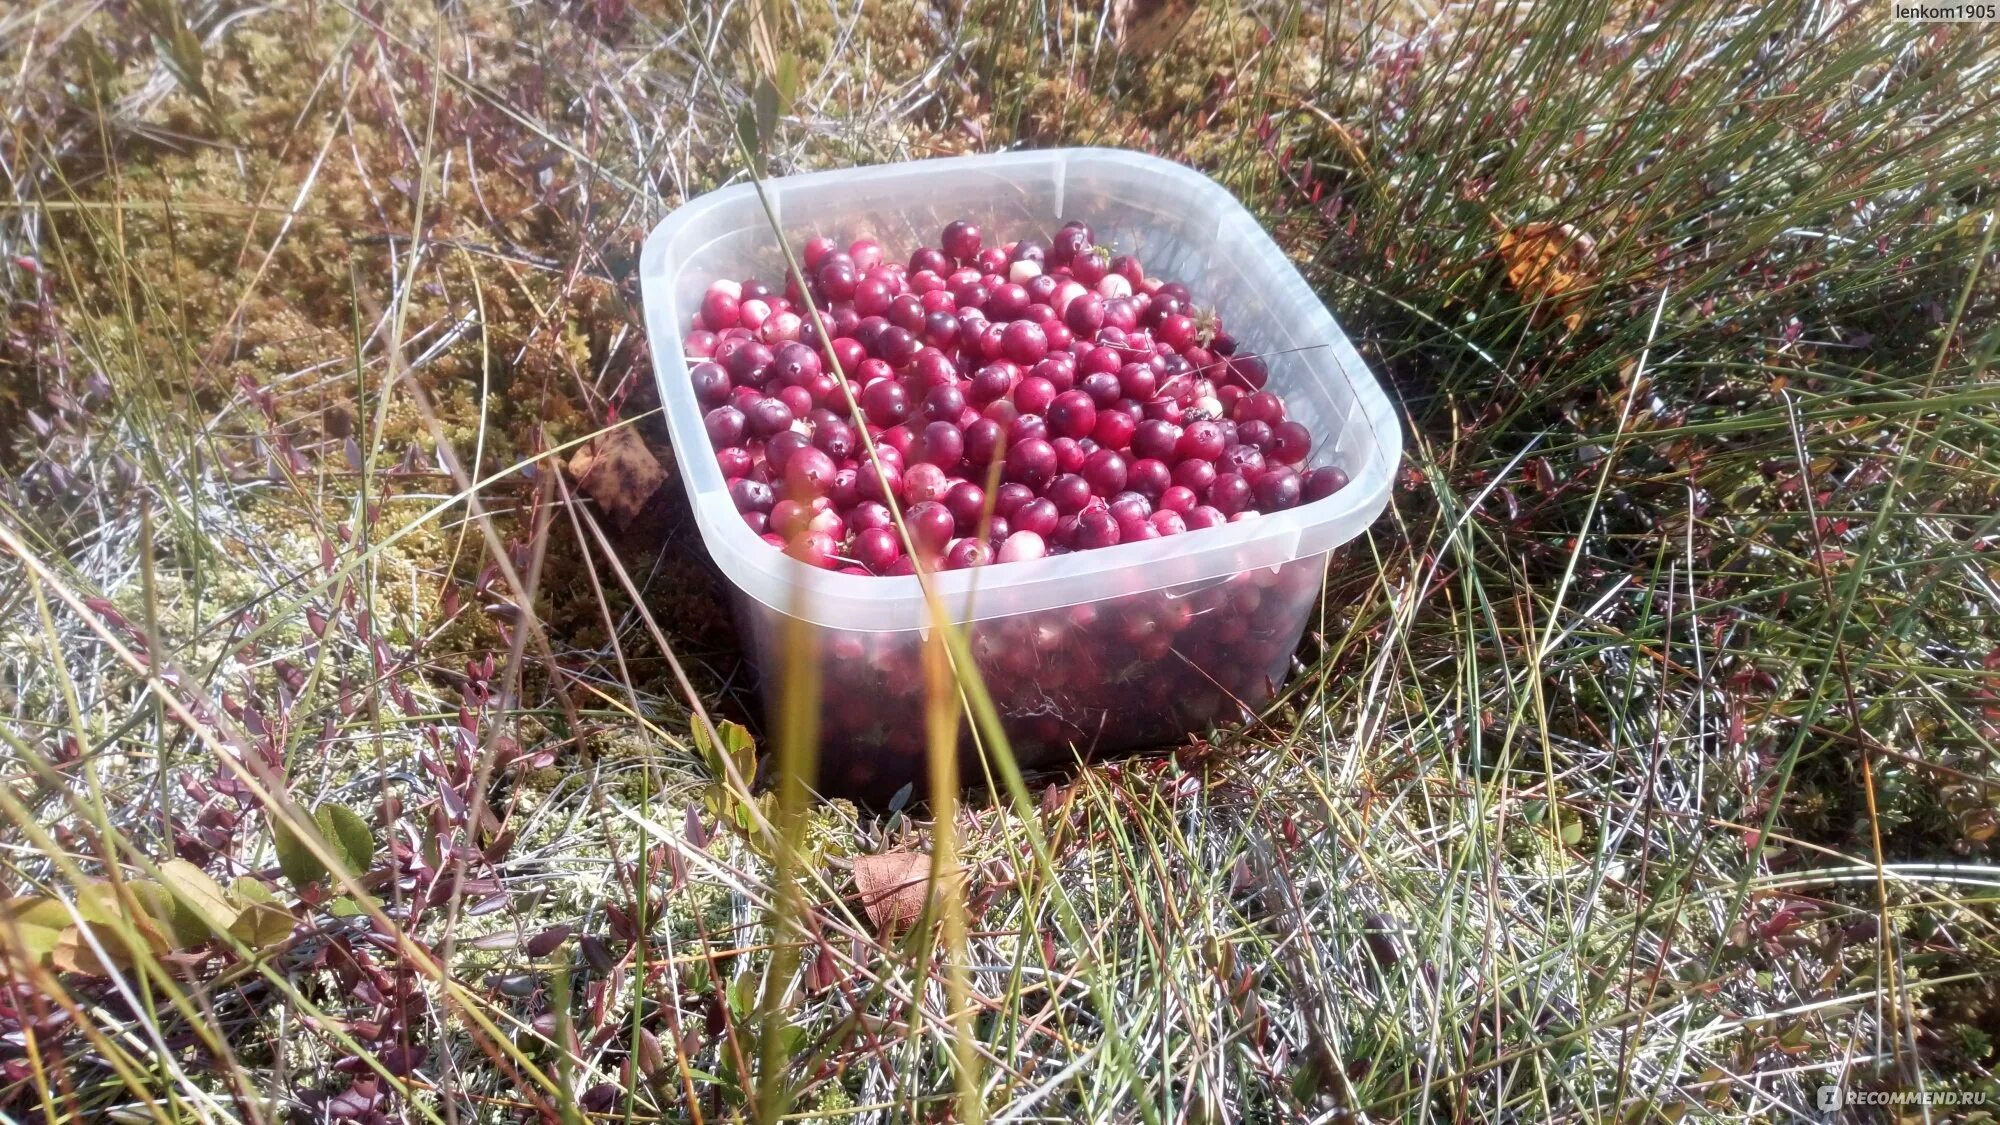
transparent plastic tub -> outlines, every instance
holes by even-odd
[[[1163,744],[1255,709],[1282,686],[1317,594],[1327,552],[1363,532],[1386,504],[1402,440],[1388,400],[1332,316],[1254,218],[1220,185],[1181,165],[1125,150],[1080,148],[930,160],[766,180],[765,193],[785,238],[795,248],[816,233],[841,241],[873,235],[896,257],[935,240],[947,221],[970,218],[995,242],[1051,234],[1065,219],[1085,220],[1102,243],[1139,256],[1149,275],[1181,281],[1200,305],[1218,310],[1241,351],[1263,355],[1289,413],[1318,435],[1309,465],[1340,465],[1351,483],[1325,499],[1213,529],[1025,562],[938,573],[931,580],[953,620],[971,623],[971,646],[1024,768]],[[739,518],[707,439],[681,344],[709,283],[718,278],[783,280],[784,259],[754,185],[741,183],[692,199],[654,228],[642,251],[641,274],[648,333],[676,459],[707,548],[734,590],[736,615],[773,716],[786,687],[779,678],[788,616],[808,622],[821,670],[821,790],[878,799],[923,775],[921,643],[929,619],[916,578],[842,574],[801,564],[763,541]]]

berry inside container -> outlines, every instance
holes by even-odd
[[[1096,418],[1104,382],[1058,390],[1003,362],[1040,357],[1050,342],[1027,321],[992,314],[997,375],[966,361],[937,393],[911,404],[906,388],[923,382],[922,330],[892,340],[903,378],[860,377],[877,355],[841,357],[851,385],[881,445],[904,442],[903,466],[951,460],[968,484],[990,483],[976,463],[999,427],[925,424],[972,417],[997,396],[1039,415],[1053,438],[1084,432],[1120,446],[1000,439],[1003,477],[1035,485],[1014,522],[1061,529],[983,539],[967,530],[1001,502],[920,473],[924,509],[899,496],[912,534],[938,553],[930,580],[951,619],[961,623],[1021,766],[1028,769],[1166,744],[1256,710],[1282,687],[1321,586],[1328,552],[1364,531],[1385,506],[1402,439],[1387,399],[1334,319],[1255,220],[1220,185],[1178,164],[1118,149],[1068,149],[922,161],[765,180],[764,192],[778,229],[750,183],[694,198],[651,232],[640,262],[648,334],[675,454],[704,543],[732,588],[737,620],[773,716],[785,695],[784,644],[808,643],[820,674],[820,791],[875,802],[924,777],[922,647],[931,616],[894,531],[818,516],[839,540],[810,525],[816,512],[784,499],[880,483],[840,478],[843,463],[874,477],[856,435],[802,420],[806,388],[762,395],[708,368],[703,323],[770,316],[771,299],[743,296],[741,282],[755,278],[783,294],[787,272],[780,236],[802,261],[868,240],[897,261],[974,269],[978,252],[1033,237],[1067,259],[1065,223],[1087,226],[1093,245],[1112,248],[1073,275],[1098,294],[1124,291],[1096,271],[1185,286],[1188,316],[1143,329],[1179,351],[1209,343],[1197,314],[1211,311],[1228,333],[1200,370],[1220,372],[1238,441],[1200,461],[1222,476],[1132,480],[1136,462],[1157,476],[1182,440],[1204,454],[1215,436],[1194,424],[1218,404],[1206,401],[1167,427]],[[879,302],[866,277],[827,276],[843,302]],[[1095,309],[1078,309],[1070,328],[1096,334]],[[1264,471],[1261,454],[1297,465],[1297,475]],[[774,440],[784,455],[782,472],[763,462]],[[1260,389],[1229,373],[1241,367],[1266,380]],[[771,366],[800,361],[781,343]],[[820,409],[849,414],[837,392]],[[734,392],[748,410],[716,410]],[[1042,465],[1047,450],[1077,465]],[[968,781],[986,777],[968,760]]]

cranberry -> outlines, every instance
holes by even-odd
[[[1125,488],[1128,472],[1128,464],[1125,458],[1113,448],[1102,448],[1089,455],[1082,468],[1082,479],[1087,481],[1090,491],[1099,496],[1111,496]]]
[[[1183,515],[1184,521],[1190,531],[1221,526],[1227,522],[1227,517],[1216,508],[1206,505],[1200,505]]]
[[[700,311],[702,325],[712,332],[738,326],[740,313],[740,291],[733,293],[718,287],[711,287],[703,296]]]
[[[867,500],[863,500],[853,505],[848,514],[848,523],[858,531],[874,529],[894,530],[893,518],[889,509],[881,503]],[[862,472],[870,471],[864,468]]]
[[[1202,420],[1190,424],[1184,430],[1176,445],[1175,455],[1182,460],[1195,460],[1214,461],[1222,456],[1226,447],[1221,429],[1214,421]]]
[[[953,544],[945,556],[945,568],[950,569],[960,569],[988,565],[993,561],[994,551],[990,544],[984,540],[976,538],[964,538]]]
[[[1189,529],[1182,514],[1176,511],[1163,509],[1155,512],[1149,520],[1161,535],[1170,535],[1183,533]]]
[[[1175,449],[1181,435],[1181,428],[1173,423],[1161,420],[1147,420],[1137,426],[1132,438],[1131,447],[1135,456],[1168,461],[1174,457]]]
[[[1084,437],[1091,433],[1097,422],[1097,402],[1083,390],[1070,390],[1055,396],[1047,409],[1046,416],[1050,429],[1058,435],[1076,438]]]
[[[1164,490],[1160,495],[1158,503],[1160,509],[1184,514],[1192,510],[1198,502],[1198,498],[1192,490],[1178,485],[1173,485]]]
[[[924,501],[912,505],[905,517],[913,540],[918,547],[931,551],[941,551],[951,539],[955,529],[955,522],[949,509],[935,501]]]
[[[967,404],[965,395],[955,383],[934,386],[924,395],[922,417],[931,421],[955,421],[963,412]]]
[[[1084,376],[1079,383],[1079,391],[1087,395],[1099,407],[1110,407],[1119,401],[1122,395],[1122,390],[1118,378],[1113,374],[1102,372],[1093,372]]]
[[[735,407],[724,405],[710,410],[704,418],[704,426],[712,447],[719,450],[738,445],[744,438],[747,426],[745,414]]]
[[[837,470],[827,491],[827,496],[836,509],[845,511],[855,506],[860,500],[858,485],[860,471],[853,467],[843,467]]]
[[[1305,475],[1302,484],[1302,499],[1306,502],[1316,501],[1331,495],[1348,485],[1348,477],[1344,470],[1336,466],[1326,466],[1312,470]]]
[[[962,431],[952,422],[939,420],[928,423],[922,431],[920,441],[912,446],[916,459],[946,469],[955,468],[964,457],[964,441]]]
[[[1093,338],[1105,322],[1104,299],[1094,292],[1084,292],[1071,300],[1063,311],[1063,323],[1079,338]]]
[[[1205,496],[1216,478],[1217,470],[1214,462],[1201,458],[1188,458],[1177,463],[1174,467],[1172,473],[1174,483],[1187,488],[1199,496]]]
[[[1115,407],[1100,412],[1091,436],[1100,446],[1112,449],[1120,449],[1129,447],[1139,423],[1126,411]]]
[[[1143,403],[1153,397],[1157,387],[1157,374],[1150,364],[1134,362],[1126,364],[1118,375],[1122,397]]]
[[[1173,485],[1171,471],[1164,461],[1151,458],[1141,458],[1130,463],[1125,487],[1152,500],[1161,496]]]
[[[1034,498],[1033,490],[1022,484],[1015,482],[1007,482],[1001,484],[995,492],[995,512],[1000,517],[1012,517],[1021,507]]]
[[[1107,508],[1122,526],[1148,518],[1152,510],[1150,503],[1143,497],[1135,493],[1120,493],[1110,499]]]
[[[1226,515],[1233,515],[1249,507],[1254,499],[1252,486],[1243,476],[1233,473],[1223,473],[1216,478],[1208,493],[1209,505]]]
[[[985,508],[985,492],[981,487],[969,481],[962,481],[951,486],[945,495],[944,502],[953,515],[959,531],[968,534],[977,527]]]
[[[683,340],[683,351],[688,358],[707,358],[713,355],[716,343],[714,334],[706,330],[698,329],[689,333]]]
[[[784,463],[783,470],[787,494],[794,498],[806,498],[823,495],[831,485],[836,469],[834,460],[818,448],[808,446],[790,455]]]
[[[976,469],[982,469],[993,461],[998,453],[1005,430],[997,420],[981,418],[966,426],[963,432],[963,458]]]
[[[831,346],[835,358],[841,371],[848,374],[852,377],[859,378],[859,371],[867,357],[865,348],[857,341],[849,337],[844,336],[833,339]]]
[[[793,538],[810,530],[809,525],[818,512],[811,504],[790,499],[780,499],[772,507],[769,514],[769,525],[772,532],[784,538]]]
[[[1008,324],[1003,331],[1002,342],[1003,352],[1009,360],[1023,367],[1028,367],[1040,361],[1048,352],[1047,336],[1039,324],[1021,320]]]
[[[1042,414],[1046,412],[1056,396],[1056,389],[1048,380],[1037,375],[1028,375],[1014,386],[1013,401],[1015,406],[1024,412]],[[982,369],[982,374],[990,369]]]
[[[774,479],[781,477],[791,457],[797,452],[810,446],[810,441],[805,435],[793,430],[787,430],[774,435],[765,443],[764,458],[768,471]]]
[[[1116,545],[1121,541],[1121,534],[1117,521],[1105,507],[1093,506],[1078,514],[1075,536],[1075,546],[1079,549],[1094,549]]]
[[[943,229],[939,244],[944,254],[950,255],[962,263],[972,259],[980,252],[982,232],[977,226],[966,220],[954,220]]]
[[[1073,220],[1065,223],[1052,240],[1048,262],[1053,265],[1067,264],[1077,255],[1091,248],[1095,241],[1090,228],[1079,221]]]
[[[1044,557],[1047,552],[1047,548],[1042,536],[1036,532],[1023,529],[1014,531],[1005,538],[997,553],[997,561],[1004,563],[1008,562],[1027,561]]]
[[[899,467],[888,463],[884,457],[879,465],[862,464],[856,490],[864,501],[872,501],[885,506],[891,499],[900,499],[903,491],[903,474]]]
[[[951,311],[929,311],[924,318],[921,330],[921,338],[926,345],[942,349],[953,347],[957,342],[960,332],[959,320]]]
[[[795,418],[812,410],[814,400],[812,392],[806,388],[793,386],[780,387],[773,397],[785,404]]]
[[[711,362],[702,362],[694,365],[690,370],[690,380],[698,403],[704,407],[714,408],[727,402],[731,389],[728,373],[719,365]]]
[[[1283,464],[1296,466],[1303,463],[1310,454],[1312,442],[1312,433],[1304,424],[1295,420],[1286,420],[1273,427],[1273,441],[1265,449],[1268,459]]]
[[[776,501],[771,488],[763,482],[745,478],[740,478],[729,482],[729,493],[733,503],[739,512],[767,512]]]
[[[858,531],[855,535],[852,549],[854,558],[865,567],[878,573],[883,572],[902,555],[901,547],[894,532],[888,528],[870,527]]]
[[[1219,468],[1225,472],[1233,471],[1248,480],[1254,479],[1264,473],[1266,466],[1263,454],[1253,445],[1238,445],[1229,449],[1225,454]]]
[[[1033,487],[1039,487],[1047,484],[1056,474],[1057,460],[1054,448],[1048,441],[1037,437],[1017,442],[1008,451],[1005,458],[1006,478]],[[1024,415],[1024,419],[1032,416]]]
[[[970,398],[982,404],[1001,399],[1014,385],[1015,369],[1010,363],[997,362],[980,367],[969,382]]]
[[[801,261],[804,267],[809,270],[814,269],[830,255],[838,249],[837,244],[830,238],[822,236],[815,236],[808,239],[802,248]]]
[[[1092,246],[1084,248],[1073,254],[1070,263],[1073,276],[1081,283],[1087,286],[1095,286],[1109,273],[1110,254],[1101,247]]]
[[[859,281],[853,261],[845,255],[836,253],[828,256],[816,270],[815,277],[821,291],[827,299],[838,302],[852,299],[855,295]]]
[[[754,511],[741,512],[743,520],[753,533],[763,537],[768,531],[768,517],[766,513]]]
[[[750,433],[760,437],[767,437],[790,428],[796,416],[790,406],[781,398],[768,397],[759,400],[744,413]]]
[[[950,486],[949,478],[941,467],[927,462],[919,462],[909,466],[904,472],[903,489],[904,499],[911,504],[941,499]]]
[[[1031,303],[1026,290],[1022,285],[1010,281],[994,289],[987,305],[988,310],[996,319],[1011,321],[1023,316]]]
[[[1273,429],[1270,425],[1260,420],[1238,422],[1238,440],[1243,444],[1256,447],[1260,452],[1264,452],[1276,441]]]
[[[1036,497],[1026,502],[1009,517],[1011,524],[1016,531],[1029,531],[1045,538],[1054,533],[1063,515],[1052,500],[1042,497]]]
[[[1036,438],[1047,439],[1049,431],[1044,416],[1031,413],[1021,413],[1008,426],[1008,441],[1010,445],[1018,445],[1025,441]]]
[[[851,244],[848,251],[858,270],[866,271],[875,267],[883,260],[884,252],[880,244],[871,239],[861,238]]]
[[[1052,393],[1058,393],[1071,389],[1076,383],[1076,364],[1074,358],[1068,355],[1055,355],[1044,359],[1033,367],[1030,374],[1047,382],[1052,389]]]
[[[847,462],[857,454],[860,444],[854,428],[843,420],[836,418],[831,418],[815,423],[812,439],[814,445],[838,462]]]
[[[719,469],[725,479],[731,479],[745,476],[752,472],[754,460],[750,450],[740,447],[721,448],[716,450],[716,461]]]
[[[885,427],[897,425],[910,416],[909,396],[901,385],[889,379],[882,379],[864,386],[859,396],[862,408],[870,424]]]
[[[824,531],[811,531],[790,540],[786,547],[786,553],[796,559],[809,565],[821,568],[830,568],[835,565],[836,544],[832,536]]]
[[[1292,468],[1278,467],[1267,471],[1255,479],[1253,486],[1258,508],[1263,511],[1279,511],[1297,506],[1301,502],[1302,490],[1301,478]]]
[[[1253,390],[1258,390],[1264,387],[1268,380],[1268,370],[1263,360],[1259,356],[1231,356],[1228,365],[1230,373],[1242,384]]]
[[[721,361],[733,379],[738,382],[760,387],[769,377],[773,353],[769,347],[754,341],[747,341],[729,350]]]
[[[1073,514],[1081,511],[1093,495],[1092,485],[1082,476],[1075,473],[1064,473],[1054,478],[1045,489],[1045,494],[1063,514]]]

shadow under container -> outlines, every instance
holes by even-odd
[[[1049,234],[1070,218],[1089,223],[1099,242],[1139,256],[1150,276],[1178,280],[1225,321],[1241,352],[1264,356],[1272,389],[1317,437],[1308,466],[1338,465],[1351,483],[1325,499],[1211,529],[1026,562],[936,573],[930,579],[951,620],[967,624],[972,652],[1023,769],[1167,744],[1266,703],[1284,682],[1318,594],[1327,553],[1365,530],[1386,504],[1402,440],[1388,400],[1334,319],[1252,216],[1220,185],[1178,164],[1119,149],[1061,149],[921,161],[766,180],[763,192],[785,240],[796,247],[815,234],[845,242],[870,235],[895,253],[931,243],[952,219],[971,219],[996,242]],[[643,247],[641,275],[650,344],[677,461],[704,544],[731,585],[736,616],[774,721],[784,696],[784,645],[808,637],[820,671],[820,790],[877,801],[925,775],[923,646],[931,619],[916,578],[841,574],[807,566],[765,544],[738,516],[708,441],[681,344],[709,284],[719,278],[783,281],[786,262],[755,185],[741,184],[698,196],[657,226]],[[978,765],[967,764],[966,780],[983,781]]]

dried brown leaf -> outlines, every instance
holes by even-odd
[[[568,469],[583,492],[598,503],[611,517],[619,531],[627,530],[637,519],[669,475],[634,428],[628,426],[610,430],[579,449],[569,462]]]
[[[879,929],[897,929],[913,924],[921,915],[925,906],[926,886],[931,871],[931,858],[926,854],[900,851],[857,857],[854,861],[854,879],[867,915]]]

